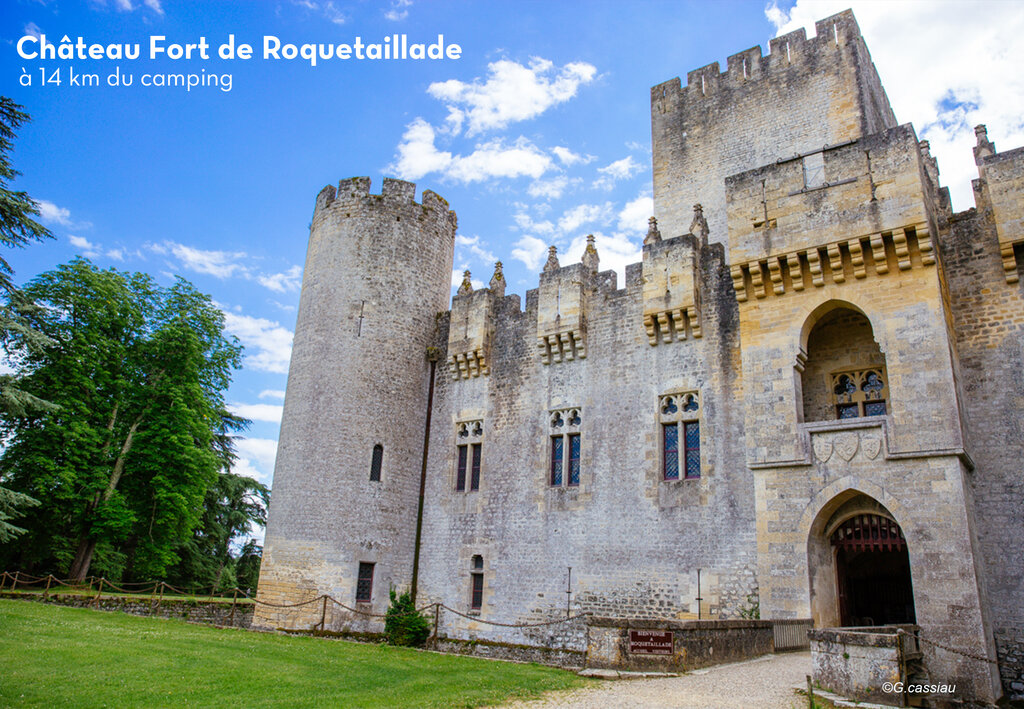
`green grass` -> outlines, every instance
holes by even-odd
[[[0,598],[0,706],[97,707],[474,707],[576,686],[587,681],[570,673],[542,666],[498,662],[359,643],[204,627],[175,620],[154,619]]]

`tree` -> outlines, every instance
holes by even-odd
[[[20,173],[14,169],[9,159],[17,129],[30,119],[20,106],[7,97],[0,97],[0,244],[10,248],[26,246],[30,241],[52,238],[52,233],[32,218],[39,214],[38,206],[26,193],[9,190],[9,182]],[[12,280],[13,271],[6,259],[0,253],[0,291],[7,294],[6,302],[0,308],[0,337],[5,343],[11,333],[17,333],[27,348],[37,349],[48,344],[48,340],[32,328],[29,322],[30,316],[37,312],[37,307],[15,287]],[[53,408],[50,403],[19,389],[10,374],[0,374],[0,414],[19,416],[33,410],[37,411]],[[19,509],[36,505],[37,501],[30,496],[12,491],[0,485],[0,543],[5,543],[26,530],[8,522],[21,514]]]
[[[179,278],[170,288],[159,288],[148,275],[99,270],[88,261],[80,258],[36,278],[24,288],[26,296],[45,306],[34,318],[37,328],[53,342],[37,351],[15,332],[7,345],[18,354],[18,387],[58,405],[58,409],[5,417],[2,428],[9,440],[0,462],[0,471],[14,491],[34,496],[42,502],[17,550],[7,550],[6,557],[26,569],[49,567],[82,580],[93,566],[108,577],[157,578],[179,559],[175,550],[200,522],[207,493],[232,455],[223,394],[240,362],[241,346],[223,333],[223,314],[188,282]]]
[[[175,550],[180,560],[170,571],[168,577],[171,584],[222,590],[241,585],[240,570],[251,576],[251,569],[240,569],[241,560],[256,555],[257,575],[259,559],[252,539],[244,546],[238,558],[232,554],[231,543],[237,538],[248,533],[252,525],[264,526],[270,490],[255,479],[223,471],[219,475],[216,483],[207,493],[201,522],[190,538]],[[255,587],[255,583],[247,576],[245,580],[249,587]]]

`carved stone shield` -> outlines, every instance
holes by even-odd
[[[861,442],[861,448],[866,456],[870,459],[874,459],[879,455],[881,447],[881,441],[879,438],[871,437],[864,437]]]
[[[833,444],[830,440],[817,436],[813,438],[812,445],[815,457],[821,462],[825,462],[831,457],[833,450]]]
[[[857,433],[847,432],[836,435],[835,443],[836,451],[844,460],[849,461],[855,456],[858,447],[859,439]]]

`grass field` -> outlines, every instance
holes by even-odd
[[[154,619],[0,598],[0,706],[13,707],[475,707],[581,685],[586,681],[570,673],[542,666],[506,663],[349,642],[211,628],[172,620]]]

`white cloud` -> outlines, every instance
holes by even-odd
[[[333,1],[329,1],[324,4],[322,9],[325,17],[327,19],[332,23],[338,25],[342,25],[347,22],[347,18],[342,11],[338,9]]]
[[[465,247],[468,251],[476,256],[481,260],[485,262],[493,262],[498,259],[493,253],[485,249],[481,245],[479,236],[468,237],[460,234],[456,236],[456,247]]]
[[[131,12],[134,8],[130,0],[115,0],[115,5],[118,10]]]
[[[553,148],[552,151],[561,163],[568,167],[578,163],[581,164],[586,164],[593,161],[597,157],[590,155],[582,155],[572,152],[569,148],[559,146]]]
[[[227,278],[237,274],[247,274],[247,268],[238,261],[247,255],[242,252],[230,252],[198,249],[173,242],[165,242],[164,247],[178,259],[184,268],[200,273],[209,274],[221,279]],[[167,253],[156,248],[150,248],[157,253]]]
[[[929,3],[852,0],[799,0],[788,13],[772,3],[765,12],[781,34],[804,26],[813,35],[815,21],[852,7],[898,120],[913,123],[920,138],[929,140],[932,154],[938,159],[943,184],[949,186],[955,209],[962,210],[974,205],[970,180],[977,177],[972,149],[976,142],[972,126],[985,122],[998,149],[1007,150],[1024,145],[1024,75],[1019,69],[1019,52],[1013,51],[1024,31],[1024,5],[1011,2],[960,2],[956,0],[937,0]]]
[[[99,247],[86,239],[85,238],[69,234],[68,239],[72,246],[79,250],[80,254],[88,258],[94,258],[100,255]]]
[[[566,211],[558,222],[558,229],[562,232],[572,232],[584,225],[594,223],[605,225],[611,222],[613,214],[613,203],[607,202],[601,205],[583,204]]]
[[[554,224],[547,220],[536,222],[524,211],[519,211],[514,216],[514,220],[519,228],[524,231],[531,231],[539,233],[548,234],[553,232],[555,228]]]
[[[287,272],[272,274],[262,274],[257,277],[257,281],[266,288],[279,293],[296,292],[301,288],[302,267],[296,265],[289,268]]]
[[[253,478],[265,484],[270,484],[273,474],[278,444],[276,440],[260,438],[240,437],[235,440],[236,451],[238,455],[238,459],[232,467],[232,471],[237,474]]]
[[[41,36],[42,32],[41,28],[33,22],[30,22],[24,26],[23,30],[23,34],[34,37],[38,39]]]
[[[512,257],[524,263],[528,269],[535,270],[539,268],[542,262],[546,257],[548,250],[548,244],[538,238],[528,235],[524,235],[516,242],[515,247],[511,252]]]
[[[145,6],[149,8],[158,14],[163,16],[164,12],[160,0],[143,0]]]
[[[69,209],[57,205],[52,202],[45,200],[36,200],[40,218],[44,222],[50,224],[54,224],[71,229],[89,229],[92,225],[87,222],[76,222],[71,219],[71,214]]]
[[[402,178],[412,180],[418,179],[431,172],[437,172],[458,182],[469,183],[497,177],[513,178],[524,176],[538,178],[551,167],[551,159],[522,136],[510,144],[498,139],[477,145],[471,154],[453,156],[450,152],[438,150],[435,144],[436,133],[433,127],[419,117],[409,124],[398,147],[398,158],[389,168]]]
[[[488,64],[488,76],[485,82],[478,78],[469,83],[453,79],[432,84],[427,88],[430,95],[445,102],[450,109],[463,111],[468,122],[468,134],[472,136],[487,130],[505,128],[511,123],[536,117],[551,107],[575,97],[579,87],[592,81],[596,75],[596,67],[582,62],[572,62],[557,70],[551,61],[536,57],[531,59],[528,67],[506,58]]]
[[[122,262],[125,260],[125,253],[123,249],[117,248],[119,249],[112,249],[107,251],[106,254],[107,257],[117,261]]]
[[[604,167],[597,169],[601,176],[594,184],[596,188],[611,189],[617,181],[630,178],[642,170],[643,166],[639,163],[631,156],[627,156]]]
[[[392,0],[390,9],[384,13],[385,19],[392,21],[399,21],[405,19],[409,13],[406,8],[412,5],[412,0]]]
[[[618,228],[621,232],[632,233],[646,233],[649,218],[654,214],[653,198],[649,195],[642,195],[627,203],[620,212],[618,218]]]
[[[227,405],[230,412],[251,420],[273,423],[280,423],[283,412],[283,406],[279,405],[265,404],[255,404],[234,403]]]
[[[261,399],[270,398],[274,398],[284,400],[286,391],[282,390],[273,390],[267,389],[261,391],[257,397]]]
[[[291,352],[293,333],[274,321],[230,312],[222,308],[225,318],[225,325],[228,332],[238,337],[247,350],[245,365],[255,370],[279,373],[287,373]]]
[[[536,198],[549,199],[557,199],[561,198],[568,186],[572,183],[579,182],[579,178],[572,180],[562,174],[553,178],[546,180],[535,180],[528,188],[528,194]]]

